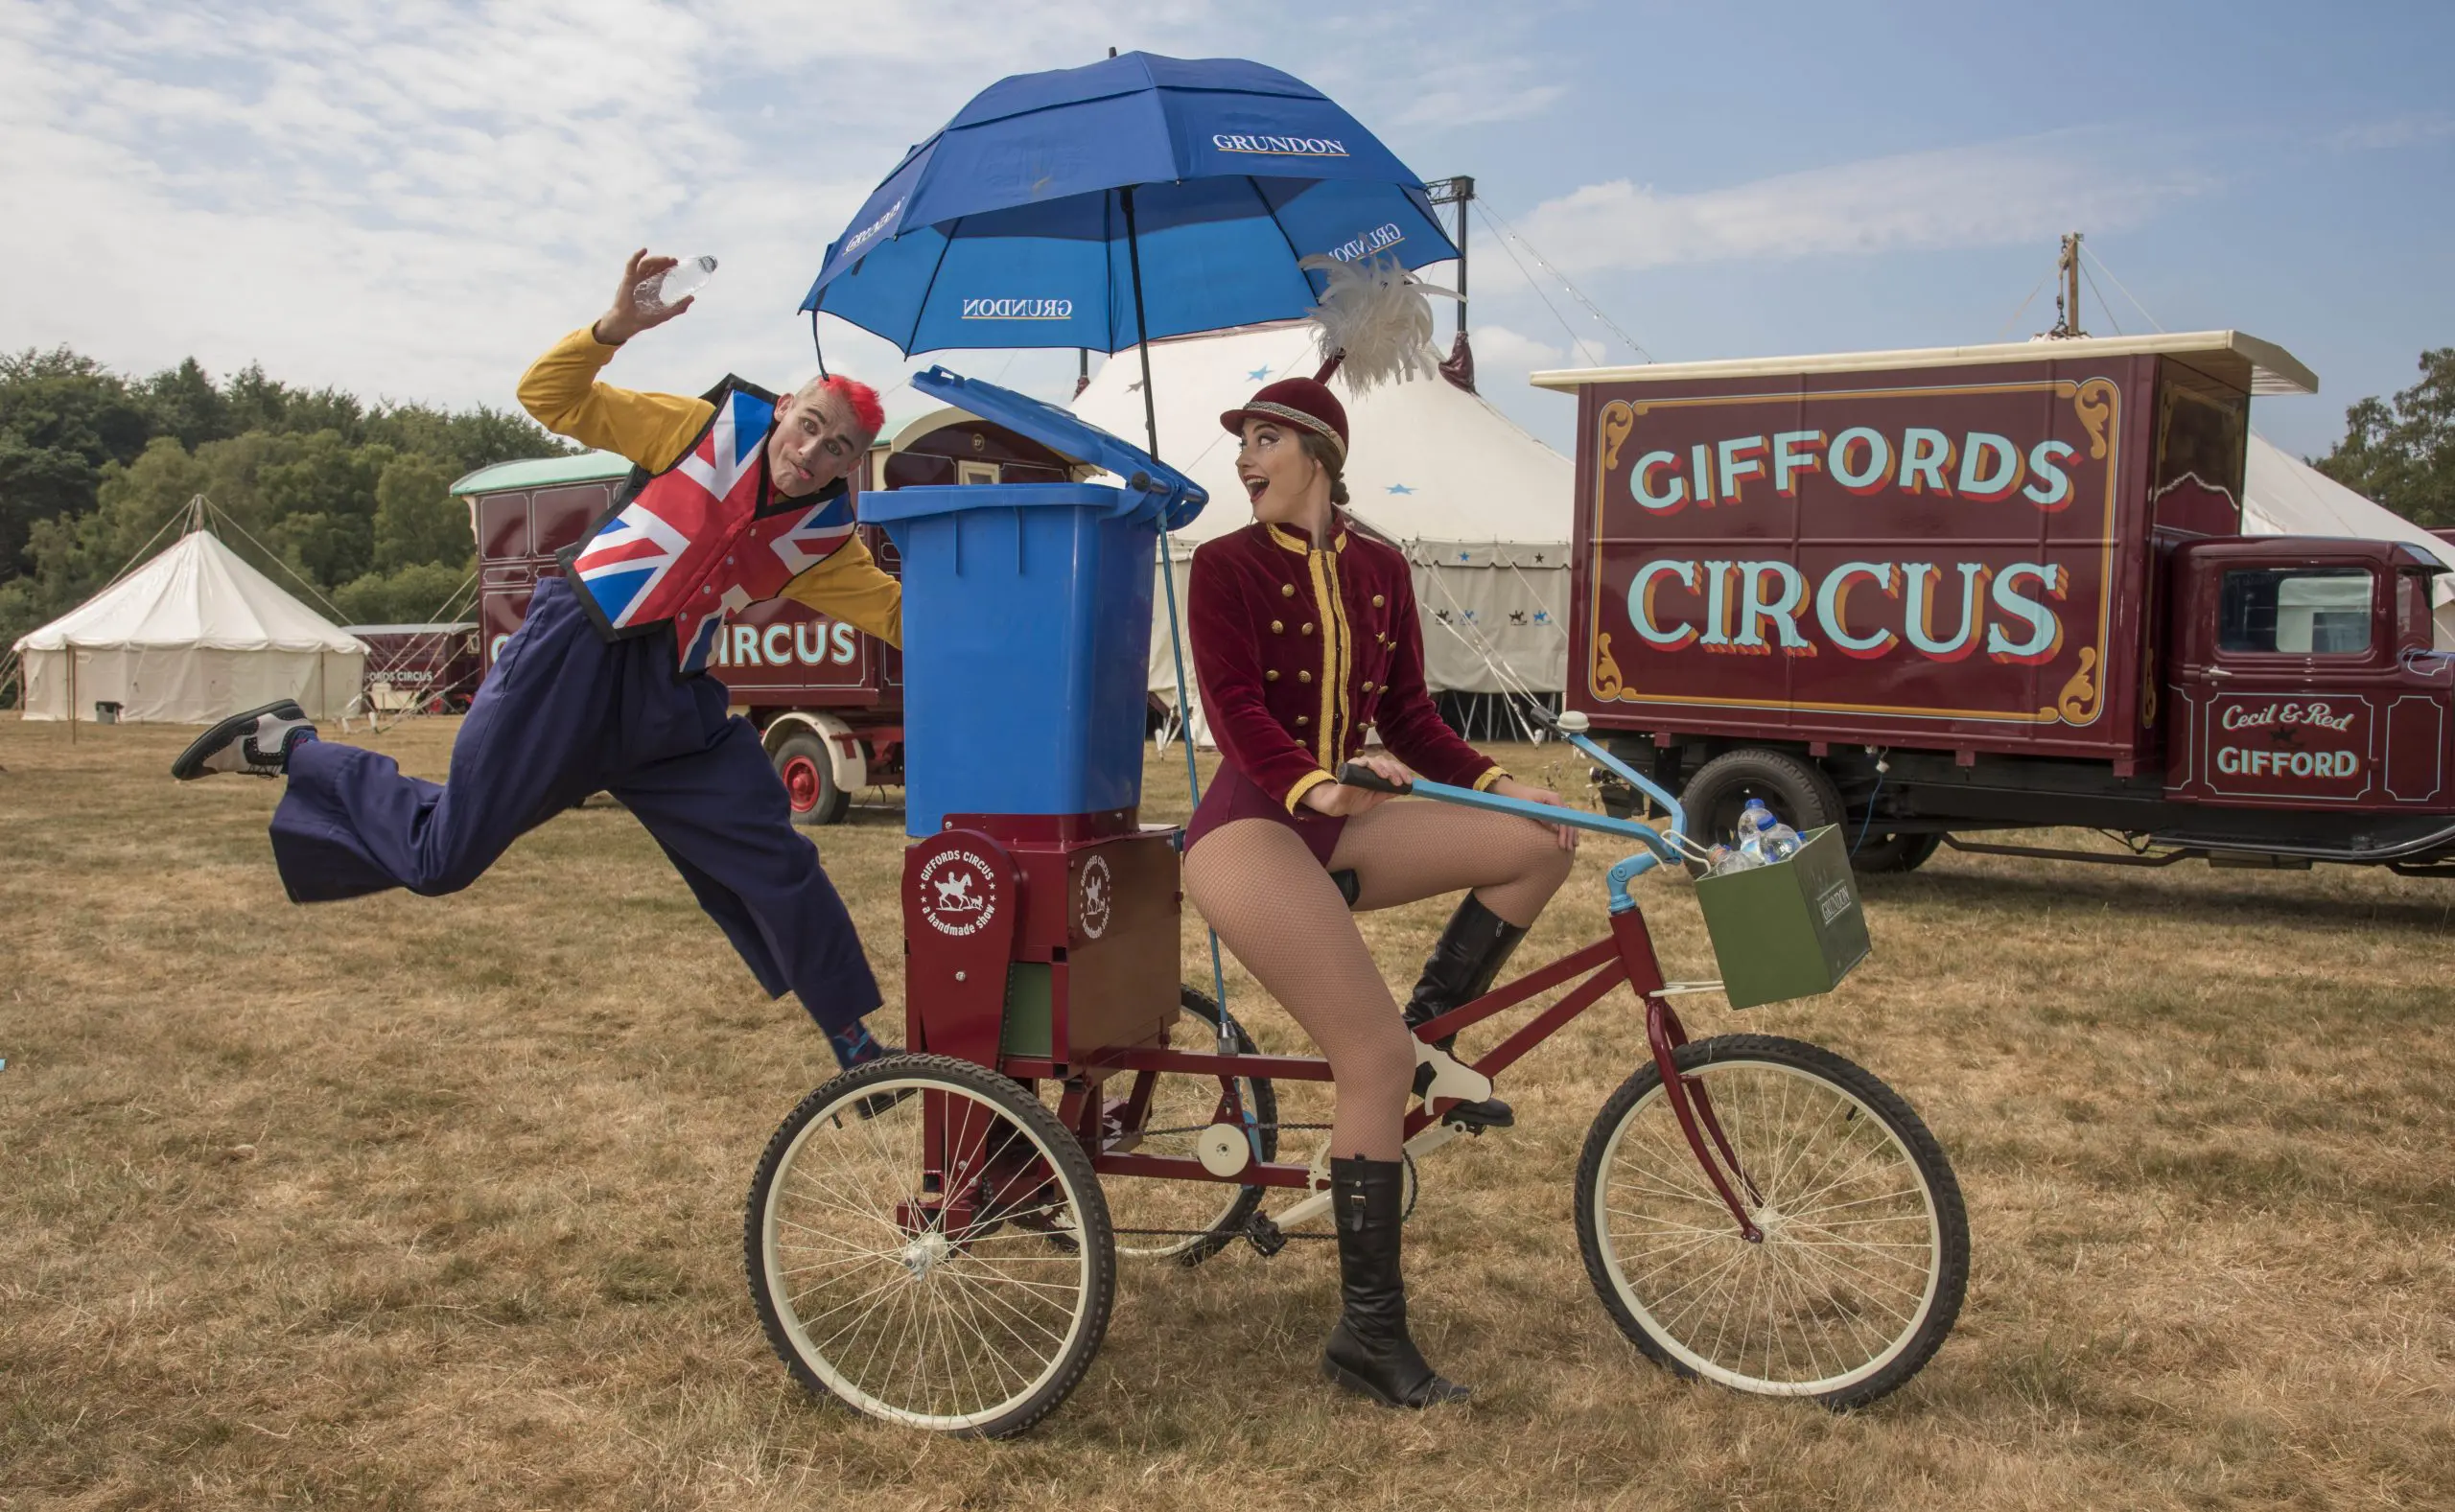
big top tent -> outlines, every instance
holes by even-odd
[[[1439,379],[1380,386],[1359,398],[1336,376],[1330,384],[1348,411],[1351,445],[1345,474],[1354,520],[1405,550],[1413,563],[1432,688],[1463,692],[1556,691],[1564,686],[1573,470],[1570,461],[1524,430],[1479,396]],[[1173,538],[1180,603],[1193,547],[1249,524],[1251,516],[1234,470],[1237,444],[1217,418],[1271,381],[1314,373],[1320,361],[1309,323],[1286,322],[1151,343],[1151,364],[1161,458],[1204,485],[1212,500],[1199,519]],[[1140,445],[1146,435],[1141,363],[1131,350],[1109,361],[1075,402],[1076,413],[1112,433]],[[1157,613],[1150,686],[1172,699],[1175,678],[1163,603]]]
[[[2408,542],[2446,565],[2450,575],[2455,573],[2455,546],[2329,477],[2254,432],[2249,439],[2243,489],[2242,531],[2248,535],[2291,535]],[[2455,649],[2455,575],[2438,576],[2433,589],[2436,649]]]

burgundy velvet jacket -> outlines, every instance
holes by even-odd
[[[1432,781],[1484,788],[1506,773],[1457,736],[1440,720],[1426,690],[1421,632],[1407,561],[1397,549],[1353,531],[1340,516],[1329,547],[1316,548],[1299,533],[1259,523],[1201,546],[1191,564],[1188,614],[1197,680],[1205,714],[1224,756],[1256,785],[1295,812],[1304,791],[1330,780],[1339,765],[1364,749],[1366,729],[1377,726],[1382,741],[1399,759]]]

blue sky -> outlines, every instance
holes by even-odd
[[[2168,328],[2235,327],[2281,343],[2322,375],[2320,397],[2258,400],[2254,423],[2295,452],[2325,451],[2352,400],[2406,386],[2423,346],[2455,344],[2455,7],[2168,4],[2126,8],[1630,4],[1410,7],[1073,0],[701,6],[636,0],[226,5],[205,0],[0,0],[0,348],[68,342],[127,369],[151,370],[193,352],[218,372],[257,359],[281,377],[398,398],[503,404],[529,356],[603,307],[623,253],[641,244],[724,260],[702,305],[620,360],[616,381],[697,391],[728,369],[781,384],[808,369],[807,334],[791,314],[827,243],[898,157],[999,74],[1088,61],[1112,45],[1189,56],[1248,55],[1298,74],[1344,102],[1426,177],[1472,173],[1492,208],[1657,361],[1935,344],[2027,336],[2052,322],[2050,289],[2015,313],[2049,267],[2060,232],[2079,228],[2107,269],[2083,306],[2090,330]],[[1487,395],[1555,445],[1570,434],[1570,402],[1523,386],[1530,368],[1638,358],[1543,278],[1555,316],[1477,221],[1472,315]],[[1072,376],[1070,355],[942,356],[952,366],[1056,395]],[[830,359],[889,384],[907,366],[880,344],[838,331]]]

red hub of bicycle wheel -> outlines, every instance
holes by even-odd
[[[786,760],[781,774],[792,811],[799,813],[809,812],[817,806],[824,787],[824,780],[814,761],[806,756],[795,756]]]

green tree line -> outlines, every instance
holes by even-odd
[[[2435,529],[2455,527],[2455,346],[2425,351],[2420,360],[2420,382],[2386,400],[2367,397],[2347,410],[2347,433],[2329,454],[2314,462],[2322,472],[2420,525]]]
[[[350,624],[419,620],[434,613],[474,570],[474,547],[465,505],[446,491],[464,473],[491,462],[573,451],[517,412],[367,403],[337,389],[289,386],[253,365],[216,383],[194,359],[141,380],[121,375],[72,350],[0,353],[0,656],[23,634],[74,607],[101,587],[191,498],[201,494],[242,528],[218,530],[225,545],[290,591],[313,601],[290,575],[314,585]]]

